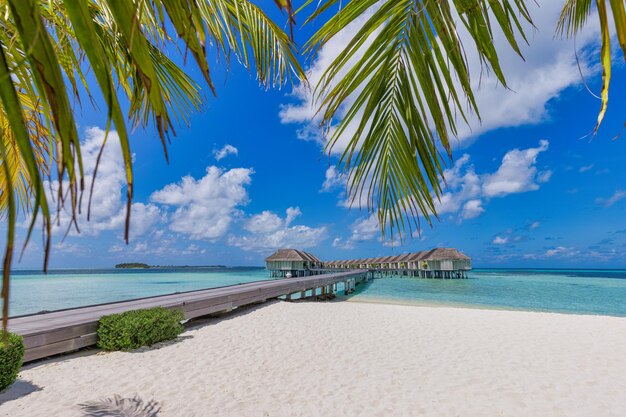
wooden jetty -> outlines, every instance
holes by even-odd
[[[259,281],[222,287],[171,294],[56,311],[9,318],[9,330],[23,336],[26,349],[24,361],[28,362],[58,354],[69,352],[96,344],[98,321],[102,316],[126,311],[160,306],[183,311],[186,319],[190,319],[215,313],[226,312],[239,307],[263,302],[284,296],[287,300],[296,295],[303,298],[310,295],[329,294],[337,290],[337,284],[343,283],[345,293],[351,293],[357,284],[370,279],[372,275],[366,270],[354,270],[346,272],[329,273],[299,278]]]

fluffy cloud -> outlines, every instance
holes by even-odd
[[[606,198],[598,198],[596,199],[596,203],[603,206],[607,208],[612,206],[619,201],[625,198],[626,198],[626,191],[622,190],[616,190],[610,197]]]
[[[457,160],[453,167],[445,171],[444,174],[448,191],[443,194],[440,199],[435,202],[435,206],[436,210],[439,215],[458,212],[467,201],[474,200],[481,196],[482,180],[475,172],[473,166],[469,165],[470,160],[470,156],[466,154]]]
[[[295,218],[302,214],[302,213],[299,207],[289,207],[286,211],[286,215],[285,219],[272,212],[267,210],[253,216],[245,222],[244,229],[255,234],[266,234],[278,231],[280,229],[289,226]]]
[[[321,116],[309,86],[301,84],[295,87],[291,96],[296,99],[297,104],[286,104],[281,106],[279,116],[282,123],[295,123],[300,125],[297,134],[298,138],[305,140],[313,140],[325,145],[325,141],[319,127]],[[374,12],[371,8],[340,32],[320,49],[307,72],[308,81],[311,86],[316,86],[329,66],[351,40],[355,32],[360,29]],[[362,57],[356,53],[348,62],[344,69],[338,73],[337,80],[346,75],[350,68]],[[340,113],[342,117],[350,104],[355,101],[356,93],[347,99],[346,104]],[[343,142],[333,148],[333,153],[339,153],[346,147]],[[370,42],[365,42],[364,49],[368,46]]]
[[[174,207],[174,211],[170,216],[169,229],[197,240],[214,240],[224,235],[227,231],[234,217],[239,213],[237,207],[246,204],[248,200],[248,195],[245,186],[250,184],[253,170],[244,168],[237,168],[226,171],[214,166],[207,167],[205,176],[197,180],[190,176],[186,176],[178,183],[167,185],[162,189],[153,193],[150,198],[152,202]]]
[[[213,154],[216,160],[219,161],[224,158],[230,155],[238,155],[238,149],[230,144],[226,144],[224,147],[218,150],[213,150]]]
[[[521,150],[515,149],[511,150],[505,154],[498,169],[494,173],[477,174],[471,164],[470,156],[466,154],[459,158],[453,166],[445,171],[446,184],[441,184],[446,190],[435,204],[436,211],[440,215],[446,214],[455,216],[459,222],[470,219],[477,218],[485,212],[485,205],[491,198],[500,198],[510,194],[527,192],[539,189],[541,183],[549,179],[543,174],[550,171],[539,171],[536,166],[538,155],[543,152],[547,151],[549,145],[548,141],[541,141],[538,147]],[[357,242],[373,240],[376,236],[380,236],[380,229],[376,214],[372,214],[367,217],[359,219],[351,226],[350,236],[346,239],[336,238],[332,246],[348,249],[353,248]],[[503,238],[497,237],[493,243],[500,244],[508,243]],[[535,222],[528,227],[533,229],[539,226],[539,222]],[[349,206],[349,202],[340,200],[339,205]],[[380,238],[384,244],[389,243]]]
[[[550,173],[546,177],[545,172],[538,175],[538,171],[535,165],[539,153],[546,151],[549,145],[548,141],[542,140],[539,147],[522,150],[517,149],[510,151],[505,155],[499,168],[494,174],[484,176],[482,188],[485,196],[490,197],[494,197],[503,196],[509,194],[537,190],[540,182],[545,182],[549,180]]]
[[[272,212],[267,211],[251,216],[245,223],[243,228],[251,234],[238,236],[230,235],[227,242],[231,246],[238,247],[246,251],[263,252],[279,248],[286,247],[307,248],[316,246],[326,238],[327,231],[325,227],[314,228],[309,226],[299,225],[291,226],[292,221],[302,213],[299,207],[289,207],[286,211],[284,219]]]
[[[77,215],[77,221],[81,234],[95,236],[106,231],[123,231],[126,217],[126,179],[119,137],[115,131],[110,131],[108,136],[98,168],[93,194],[91,196],[91,204],[89,221],[87,220],[89,191],[85,191],[81,213]],[[106,132],[99,128],[93,127],[86,130],[86,135],[81,147],[86,187],[91,185],[98,155],[101,149]],[[151,204],[133,203],[131,209],[131,238],[140,236],[148,232],[160,221],[164,220],[163,214],[159,208]],[[71,220],[71,215],[68,208],[62,208],[54,227],[57,233],[65,233]],[[49,192],[49,202],[56,202],[59,182],[55,180],[45,186]],[[77,233],[72,227],[72,236]],[[64,187],[68,185],[65,181]]]
[[[184,249],[181,253],[184,255],[205,254],[206,253],[206,249],[204,249],[195,244],[189,244],[186,249]]]
[[[471,219],[479,216],[486,210],[482,206],[482,201],[478,199],[474,199],[466,202],[463,206],[461,214],[461,219]]]
[[[537,159],[540,153],[547,151],[549,145],[548,141],[542,140],[538,147],[525,149],[513,149],[505,154],[498,169],[494,172],[480,175],[475,172],[474,168],[470,163],[470,158],[467,154],[458,159],[453,167],[443,172],[446,179],[447,190],[436,203],[437,214],[452,214],[460,212],[459,220],[470,219],[480,216],[485,210],[484,205],[489,199],[501,197],[511,194],[533,191],[539,189],[541,183],[550,179],[544,174],[550,170],[539,171],[537,167]]]
[[[548,102],[559,95],[564,89],[581,83],[575,52],[595,43],[600,38],[597,18],[591,15],[584,30],[577,35],[576,42],[555,37],[554,31],[563,3],[545,0],[540,2],[540,7],[530,6],[535,28],[525,24],[525,31],[530,40],[530,47],[521,43],[524,61],[511,49],[503,35],[497,31],[494,43],[500,54],[500,63],[510,89],[503,88],[493,73],[484,71],[475,48],[467,47],[465,51],[471,74],[473,74],[472,85],[478,107],[482,111],[480,122],[476,115],[469,115],[469,125],[459,122],[459,138],[461,142],[491,130],[540,122],[548,117]],[[320,114],[309,89],[304,86],[297,86],[292,95],[298,102],[281,106],[279,113],[282,123],[299,123],[298,136],[302,139],[318,141],[325,144],[319,129]],[[354,34],[374,11],[372,8],[323,46],[311,64],[309,75],[310,85],[316,85],[330,64],[351,40]],[[583,54],[580,60],[583,75],[593,74],[597,68],[589,65],[589,59]],[[343,117],[361,89],[357,90],[346,102],[337,116]],[[362,55],[357,53],[352,57],[350,62],[337,77],[341,78]],[[346,138],[342,138],[333,149],[333,153],[341,153],[345,148]],[[459,24],[459,33],[462,40],[470,39],[465,28]],[[346,137],[355,130],[348,127]],[[367,49],[368,43],[361,50]]]
[[[507,237],[497,236],[493,239],[492,243],[494,244],[501,245],[506,244],[509,242],[509,238]]]
[[[578,256],[582,253],[575,248],[569,247],[557,246],[559,247],[550,248],[540,253],[535,253],[525,254],[523,258],[530,259],[553,259],[557,258],[562,259],[573,258]]]
[[[364,218],[356,220],[351,227],[352,231],[350,238],[351,242],[356,242],[370,240],[381,234],[380,230],[378,218],[376,214],[371,214]]]
[[[253,216],[245,223],[244,228],[248,231],[252,233],[270,233],[275,231],[283,227],[284,220],[274,213],[270,211],[264,211],[261,213]]]
[[[345,239],[338,237],[333,240],[333,247],[336,247],[344,249],[353,249],[358,242],[369,241],[379,237],[381,241],[386,242],[382,238],[377,215],[373,213],[367,216],[357,219],[351,226],[351,233],[349,238]]]
[[[346,183],[345,176],[339,172],[335,166],[330,166],[325,173],[325,179],[323,183],[321,191],[323,192],[327,192],[337,188],[344,187]]]
[[[290,207],[286,210],[286,214],[285,225],[288,226],[298,217],[302,214],[302,212],[299,207]]]

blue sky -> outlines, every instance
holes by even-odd
[[[212,98],[205,87],[206,102],[202,111],[193,115],[190,128],[179,126],[169,148],[170,164],[166,164],[159,139],[152,127],[132,133],[136,183],[130,245],[125,245],[122,238],[124,182],[116,144],[107,147],[106,162],[101,166],[96,184],[92,222],[81,218],[81,234],[72,233],[63,242],[61,229],[55,233],[51,267],[109,267],[116,263],[132,261],[163,265],[257,265],[277,247],[297,247],[311,251],[323,259],[358,258],[402,253],[440,246],[456,247],[471,256],[476,267],[626,267],[626,136],[611,140],[621,131],[625,118],[626,73],[617,56],[609,112],[597,137],[580,139],[593,128],[600,103],[585,90],[575,63],[573,42],[554,40],[552,32],[559,9],[545,0],[541,9],[534,9],[538,32],[531,32],[531,46],[525,49],[526,63],[507,51],[501,58],[513,92],[498,88],[490,75],[484,75],[477,95],[484,123],[470,118],[471,129],[463,127],[447,172],[448,187],[438,207],[442,217],[430,227],[424,221],[422,232],[400,245],[381,241],[375,219],[364,209],[345,207],[344,185],[332,167],[337,160],[322,153],[324,139],[318,130],[307,91],[296,86],[264,91],[247,71],[233,62],[228,71],[222,62],[211,62],[219,97]],[[593,91],[599,92],[601,76],[597,66],[597,32],[593,17],[587,31],[579,36],[577,43],[586,80]],[[77,112],[87,161],[94,156],[102,139],[106,116],[87,107]],[[314,81],[346,40],[338,38],[306,64]],[[39,268],[42,261],[41,244],[35,237],[18,268]],[[296,38],[301,45],[316,26],[296,29]],[[187,71],[205,88],[197,70],[190,64]],[[285,20],[275,10],[270,11],[278,19]]]

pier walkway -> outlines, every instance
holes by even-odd
[[[298,278],[259,281],[222,287],[171,294],[48,312],[9,318],[9,330],[23,336],[26,349],[24,361],[27,362],[57,354],[69,352],[96,344],[97,340],[96,332],[99,320],[102,316],[132,310],[149,308],[159,306],[183,311],[186,319],[190,319],[215,313],[229,311],[235,308],[258,303],[284,296],[290,300],[295,293],[300,297],[321,294],[327,294],[337,291],[337,283],[343,283],[346,293],[352,292],[358,283],[369,280],[372,275],[368,270],[353,270],[346,272],[330,273]]]

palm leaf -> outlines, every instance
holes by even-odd
[[[0,187],[0,208],[6,213],[8,236],[3,268],[3,321],[5,329],[8,312],[8,293],[18,205],[31,217],[31,223],[26,239],[26,244],[41,213],[45,239],[44,271],[48,263],[51,214],[43,187],[43,178],[49,174],[49,167],[56,166],[55,178],[60,182],[56,198],[57,212],[68,203],[74,226],[78,229],[76,218],[80,210],[84,185],[80,146],[74,116],[75,106],[81,106],[85,95],[95,104],[95,95],[101,95],[107,111],[107,131],[115,127],[120,137],[128,187],[126,230],[127,241],[133,182],[130,142],[126,119],[134,126],[156,125],[167,158],[166,140],[176,123],[188,123],[192,112],[198,110],[201,104],[200,87],[165,54],[165,50],[177,44],[178,40],[167,33],[166,27],[174,27],[177,36],[191,52],[209,87],[213,89],[207,59],[207,46],[214,46],[218,54],[235,55],[241,63],[256,74],[260,84],[266,87],[304,79],[304,74],[297,60],[293,41],[256,6],[246,0],[223,0],[190,2],[179,0],[86,0],[0,0]],[[97,85],[89,85],[84,75],[93,72]],[[122,98],[130,103],[125,115]]]
[[[608,107],[609,93],[611,78],[611,39],[607,4],[605,0],[595,0],[600,26],[602,44],[600,52],[600,59],[603,70],[602,79],[602,88],[600,97],[601,105],[592,135],[596,135],[603,121]],[[569,37],[575,37],[582,29],[593,10],[593,0],[566,0],[557,27],[557,33]],[[608,0],[614,20],[617,38],[625,60],[626,58],[626,14],[623,0]]]
[[[326,150],[330,152],[342,136],[349,134],[347,147],[339,161],[341,171],[348,175],[348,193],[352,201],[366,201],[369,209],[376,210],[383,233],[389,228],[402,236],[420,226],[418,218],[423,217],[429,224],[436,215],[435,200],[441,196],[441,182],[445,161],[441,153],[451,154],[450,140],[457,132],[457,116],[466,121],[465,107],[479,114],[471,87],[470,76],[463,48],[476,48],[483,65],[492,70],[502,84],[507,85],[493,42],[494,30],[502,32],[512,48],[519,53],[518,37],[525,40],[521,21],[532,21],[522,0],[431,2],[408,0],[354,0],[347,3],[318,30],[306,45],[307,52],[314,54],[331,39],[367,12],[371,15],[354,35],[324,73],[314,92],[322,117],[322,125],[330,135]],[[457,19],[471,36],[470,44],[462,45],[458,35]],[[336,4],[336,0],[326,0],[308,20],[314,19]],[[342,110],[348,100],[353,102],[342,116]],[[353,133],[348,133],[349,126],[356,126]],[[334,124],[338,118],[342,119],[335,128]]]

